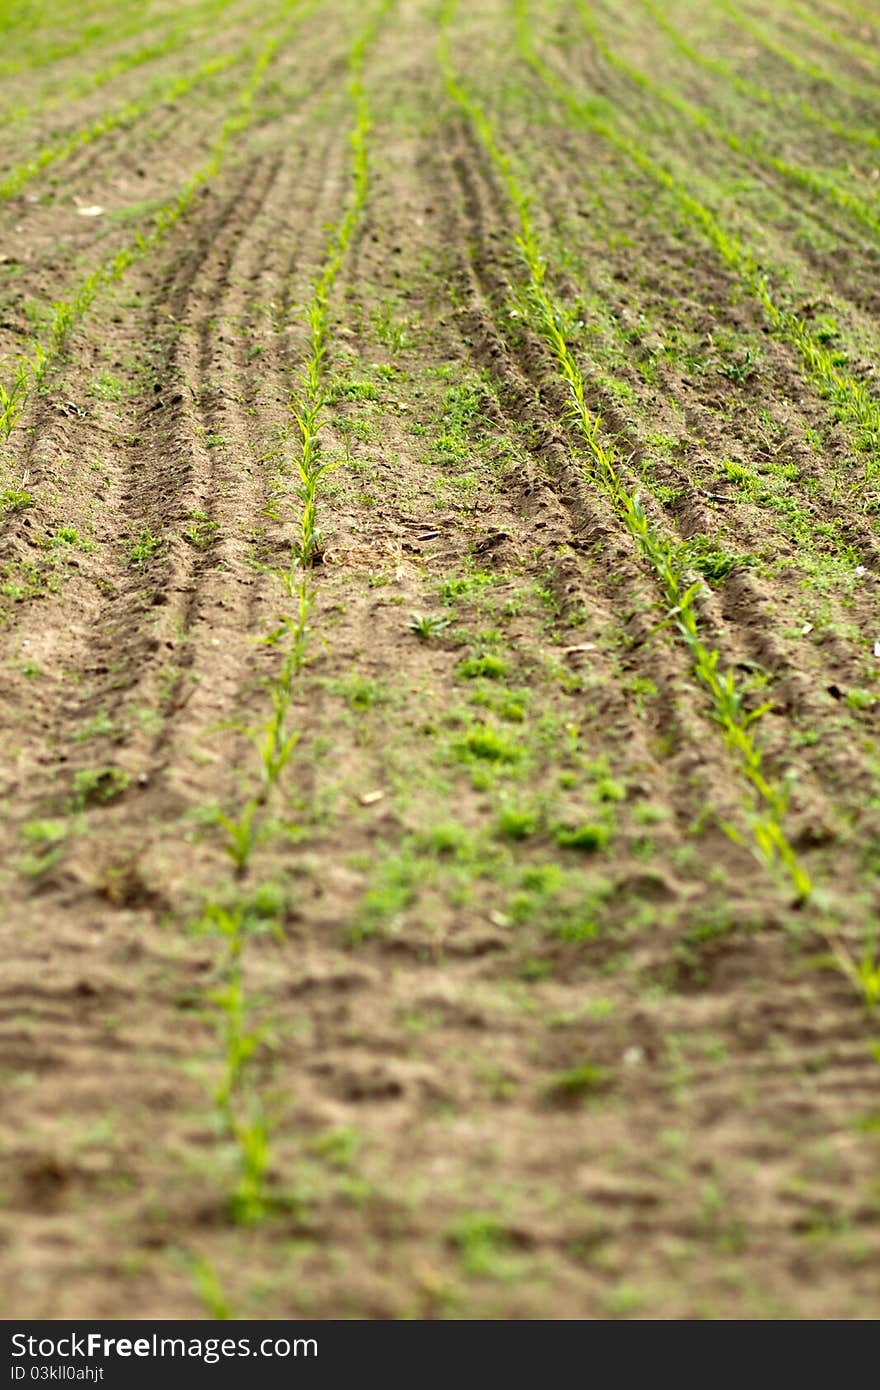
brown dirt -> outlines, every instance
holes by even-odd
[[[195,1264],[211,1264],[235,1317],[872,1317],[880,1291],[876,1016],[827,958],[831,924],[860,959],[878,919],[877,517],[851,435],[709,251],[597,140],[566,127],[511,50],[507,7],[494,0],[456,20],[453,52],[528,179],[556,290],[584,322],[572,330],[591,398],[664,537],[706,536],[743,562],[713,584],[701,617],[724,666],[761,677],[750,699],[773,701],[758,727],[769,775],[793,780],[785,827],[818,887],[807,909],[749,847],[742,776],[665,617],[652,576],[584,467],[549,355],[517,309],[513,214],[498,176],[442,92],[432,5],[403,0],[369,52],[365,83],[373,113],[370,196],[333,290],[324,451],[339,462],[318,502],[323,540],[307,664],[294,689],[297,748],[267,808],[270,831],[242,876],[233,874],[213,812],[240,807],[260,781],[244,726],[264,720],[283,654],[267,637],[288,603],[278,583],[299,511],[289,480],[289,398],[309,351],[304,306],[350,192],[346,55],[364,14],[346,0],[317,9],[273,66],[250,125],[209,187],[158,248],[98,297],[3,449],[4,472],[33,502],[4,518],[0,547],[3,594],[0,1059],[7,1094],[0,1235],[4,1316],[204,1316]],[[128,238],[203,158],[243,73],[233,69],[184,105],[101,140],[0,213],[16,251],[3,287],[2,351],[15,351],[31,324],[24,305],[51,303]],[[262,1034],[247,1076],[271,1119],[266,1211],[251,1225],[234,1221],[229,1200],[239,1160],[211,1100],[223,1066],[213,996],[225,981],[223,945],[197,928],[207,902],[252,905],[241,980]],[[732,485],[724,459],[785,480],[783,511]],[[468,739],[490,727],[512,755],[497,765],[470,755]],[[591,853],[559,844],[559,830],[603,826],[608,843]],[[129,212],[122,222],[71,216],[76,196]],[[739,382],[718,369],[758,344],[758,371]],[[450,619],[429,641],[409,630],[411,612]],[[497,828],[514,812],[529,824],[519,840]],[[488,653],[498,678],[467,674]],[[241,39],[232,21],[217,50]]]

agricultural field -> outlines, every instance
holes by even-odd
[[[154,0],[11,2],[3,7],[0,195],[0,848],[2,1143],[0,1170],[0,1309],[7,1318],[857,1318],[877,1316],[880,1294],[880,0]]]

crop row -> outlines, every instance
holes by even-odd
[[[761,306],[773,332],[796,347],[809,376],[833,403],[839,418],[853,427],[866,453],[865,474],[870,481],[880,477],[880,403],[865,384],[842,370],[831,353],[811,332],[803,318],[779,302],[767,274],[753,251],[665,166],[649,156],[634,139],[626,135],[578,95],[538,54],[529,29],[527,0],[516,0],[519,48],[524,59],[562,103],[574,119],[616,149],[672,196],[685,220],[700,229],[725,264]]]
[[[314,596],[312,566],[318,554],[317,504],[321,483],[334,465],[322,456],[320,436],[329,393],[324,364],[328,346],[332,291],[366,202],[369,181],[368,138],[371,124],[363,77],[366,54],[395,0],[384,0],[355,39],[348,56],[350,94],[355,113],[351,134],[351,193],[339,221],[329,229],[320,270],[306,312],[310,335],[308,354],[291,387],[289,428],[284,439],[283,484],[296,506],[288,567],[276,575],[285,597],[279,632],[267,638],[275,645],[281,637],[286,643],[280,671],[269,687],[270,717],[240,731],[255,747],[259,765],[258,784],[240,808],[216,818],[224,837],[223,846],[239,881],[246,875],[254,849],[272,828],[266,823],[271,796],[301,737],[303,730],[291,726],[296,682],[306,660]],[[220,1074],[212,1096],[220,1131],[235,1147],[239,1163],[227,1206],[233,1220],[249,1225],[267,1212],[266,1177],[270,1153],[270,1118],[251,1064],[263,1040],[244,981],[243,954],[249,935],[268,926],[249,898],[238,893],[229,901],[220,894],[204,902],[195,926],[198,933],[222,943],[223,955],[207,999],[216,1022],[221,1043]],[[293,25],[264,44],[205,162],[157,213],[151,232],[138,238],[91,274],[69,298],[53,306],[51,333],[17,361],[17,375],[3,397],[7,436],[24,406],[30,390],[42,381],[53,358],[62,350],[72,326],[86,313],[104,285],[119,279],[132,262],[148,253],[185,215],[201,187],[217,172],[232,142],[252,120],[255,98],[279,47],[290,39],[321,0],[287,0],[281,11],[297,10]],[[215,1273],[208,1263],[196,1260],[192,1266],[205,1298],[218,1314],[225,1304]]]
[[[183,21],[178,18],[172,25],[169,32],[158,37],[151,33],[149,42],[127,54],[115,58],[96,70],[78,74],[73,80],[59,87],[57,83],[52,84],[52,96],[49,102],[35,106],[11,106],[0,114],[0,124],[17,123],[32,115],[42,114],[94,91],[130,71],[174,52],[198,39],[199,35],[193,26],[202,22],[212,27],[235,0],[206,0],[208,2],[188,10]]]
[[[622,73],[640,89],[686,118],[693,125],[714,139],[727,145],[733,152],[762,164],[787,180],[826,200],[880,237],[880,218],[864,200],[841,188],[831,179],[810,169],[779,158],[766,148],[757,136],[744,139],[725,129],[706,110],[659,83],[617,54],[605,39],[585,0],[577,0],[581,16],[597,50],[606,62]]]
[[[8,375],[6,384],[0,383],[0,433],[8,439],[21,414],[32,390],[41,384],[50,365],[62,350],[73,327],[87,312],[102,289],[120,279],[130,265],[154,249],[188,210],[200,190],[220,169],[231,143],[242,133],[252,119],[254,99],[280,44],[288,41],[319,0],[287,0],[280,11],[297,10],[292,25],[281,39],[272,36],[262,47],[245,82],[238,92],[232,113],[223,123],[206,160],[162,206],[154,216],[152,229],[146,234],[139,233],[134,240],[89,274],[69,296],[53,304],[49,331],[44,337],[33,339],[26,350],[5,365]]]
[[[796,17],[799,23],[810,33],[833,44],[844,52],[872,66],[880,66],[880,52],[866,44],[845,35],[831,22],[818,18],[797,0],[781,0],[781,8],[786,12]]]
[[[44,146],[32,157],[12,169],[0,183],[0,200],[8,200],[16,196],[27,184],[50,166],[72,157],[77,151],[116,129],[131,123],[141,116],[150,114],[162,105],[177,100],[210,78],[223,72],[246,58],[248,50],[234,54],[209,60],[190,74],[175,79],[161,87],[145,99],[126,103],[70,135]]]
[[[291,724],[295,685],[306,661],[314,597],[312,567],[321,546],[316,515],[321,484],[335,465],[322,457],[319,437],[329,392],[324,370],[328,339],[330,296],[365,205],[369,186],[368,135],[372,124],[362,79],[365,56],[395,0],[384,0],[355,40],[348,57],[349,89],[356,112],[350,136],[352,195],[342,219],[329,230],[322,266],[305,313],[310,331],[308,356],[290,394],[291,423],[285,442],[297,440],[296,454],[282,465],[282,477],[299,502],[288,568],[276,576],[293,610],[280,614],[271,641],[284,634],[287,645],[280,671],[269,687],[271,714],[263,724],[243,730],[256,749],[260,766],[258,785],[238,811],[216,818],[225,835],[224,848],[240,879],[247,872],[254,850],[266,833],[263,813],[304,732]],[[269,1207],[264,1185],[269,1161],[270,1128],[266,1109],[246,1067],[261,1038],[249,1023],[250,1011],[242,971],[242,954],[252,923],[246,903],[227,907],[212,900],[203,909],[201,931],[224,942],[223,986],[209,996],[216,1010],[224,1054],[223,1075],[214,1096],[223,1131],[234,1141],[240,1158],[239,1177],[229,1205],[233,1219],[248,1224],[260,1219]]]
[[[723,12],[742,30],[785,64],[813,81],[834,87],[865,103],[876,104],[880,96],[876,89],[863,85],[838,73],[833,73],[811,59],[803,56],[777,40],[763,25],[753,20],[732,0],[716,0]]]
[[[803,119],[850,143],[863,145],[872,149],[880,149],[880,134],[866,127],[855,127],[821,111],[797,93],[776,91],[739,75],[728,62],[702,53],[671,22],[664,10],[653,0],[637,1],[684,57],[703,70],[721,77],[738,92],[764,106],[769,106],[786,113],[795,108]]]
[[[69,8],[69,27],[75,31],[72,37],[63,39],[50,37],[42,43],[38,43],[32,51],[16,58],[6,58],[0,61],[0,74],[9,75],[41,68],[63,59],[94,50],[105,38],[114,41],[138,36],[146,31],[153,31],[162,21],[156,15],[137,7],[127,18],[120,18],[118,5],[107,5],[89,20],[84,21],[82,4],[77,0]],[[45,27],[45,13],[41,6],[34,17],[36,21],[34,26],[38,31]],[[20,37],[29,31],[27,26],[17,26]],[[56,15],[56,20],[62,20],[64,15]]]

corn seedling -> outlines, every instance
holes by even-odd
[[[876,957],[866,952],[858,964],[858,979],[857,984],[861,986],[867,1007],[874,1009],[880,1002],[880,957]]]
[[[224,849],[232,861],[239,876],[244,874],[259,838],[259,828],[256,819],[261,802],[259,798],[251,798],[237,817],[227,816],[218,812],[216,817],[217,823],[227,832]]]
[[[245,938],[245,910],[240,906],[228,909],[217,903],[209,903],[205,908],[198,926],[199,935],[218,936],[226,941],[229,961],[235,963],[239,959]]]
[[[210,992],[209,1001],[217,1008],[224,1052],[224,1065],[222,1075],[215,1092],[215,1099],[219,1110],[232,1126],[231,1106],[244,1068],[252,1057],[260,1041],[260,1032],[247,1026],[248,1011],[238,966],[230,972],[226,985]],[[239,943],[235,954],[237,958],[241,948]]]
[[[268,1120],[258,1098],[251,1100],[245,1119],[234,1119],[232,1126],[232,1132],[237,1143],[241,1160],[240,1177],[231,1197],[230,1206],[233,1219],[241,1224],[250,1225],[261,1219],[266,1212],[267,1204],[265,1193],[266,1177],[269,1164],[269,1129]]]
[[[232,1316],[232,1310],[223,1289],[216,1269],[210,1261],[204,1258],[198,1258],[191,1261],[192,1273],[199,1293],[211,1317],[216,1320],[229,1320]]]

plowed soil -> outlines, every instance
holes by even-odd
[[[805,28],[796,5],[668,3],[661,14],[714,68],[687,57],[643,3],[484,0],[439,14],[430,1],[152,5],[72,51],[85,20],[60,0],[41,29],[13,32],[1,176],[130,101],[145,109],[51,163],[0,204],[0,343],[7,389],[35,340],[53,348],[1,447],[0,1066],[3,1078],[0,1301],[4,1317],[470,1317],[515,1318],[872,1317],[880,1307],[880,696],[880,437],[849,419],[675,196],[571,110],[527,57],[523,33],[557,80],[703,202],[752,249],[770,286],[876,403],[880,242],[880,68],[839,41],[877,48],[880,28],[841,0],[809,7],[825,37]],[[589,408],[658,535],[686,548],[703,637],[743,694],[787,845],[813,886],[806,896],[754,833],[755,794],[647,561],[590,469],[558,365],[536,318],[506,173],[445,81],[437,47],[442,26],[456,73],[527,196],[563,331],[583,373]],[[293,681],[290,761],[262,793],[259,742],[283,673],[301,509],[295,407],[311,352],[308,304],[348,209],[358,213],[330,292],[320,447],[323,461],[305,662]],[[254,1202],[238,1204],[245,1146],[217,1096],[228,1073],[229,982],[237,984],[252,1043],[236,1077],[237,1115],[261,1116],[269,1143]],[[359,211],[351,172],[359,37],[373,19],[362,61],[369,182]],[[52,312],[125,246],[134,256],[53,339]],[[611,61],[608,50],[740,137],[736,150]],[[147,239],[239,111],[220,161],[158,238]],[[225,827],[255,797],[253,851],[236,867]],[[170,101],[161,94],[214,57],[230,62]],[[249,104],[241,96],[263,44],[278,38]],[[235,959],[217,926],[223,911],[242,925]],[[824,180],[807,189],[782,163]]]

